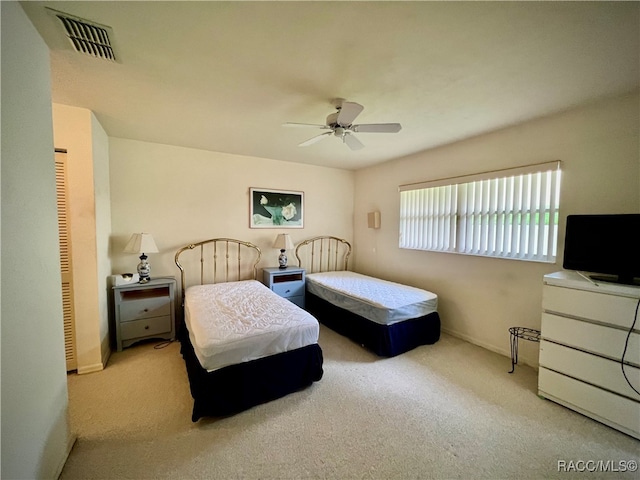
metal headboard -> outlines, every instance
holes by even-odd
[[[296,246],[295,253],[298,262],[298,266],[303,267],[310,273],[330,271],[348,270],[348,261],[352,249],[350,243],[344,239],[332,236],[319,236],[304,241]]]
[[[184,305],[184,298],[187,279],[187,272],[185,267],[195,267],[195,263],[199,260],[199,280],[199,284],[217,283],[250,279],[257,279],[257,266],[261,258],[261,250],[252,243],[230,238],[216,238],[186,245],[178,250],[175,255],[175,262],[181,273],[182,304]],[[199,259],[194,255],[183,257],[184,266],[180,261],[180,254],[194,250],[199,251]],[[189,279],[197,279],[197,275],[191,275]]]

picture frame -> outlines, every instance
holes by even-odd
[[[300,191],[270,189],[268,188],[258,188],[250,187],[250,228],[276,228],[280,229],[297,228],[304,228],[304,192]]]

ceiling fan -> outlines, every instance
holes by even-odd
[[[299,146],[308,146],[330,136],[334,136],[339,138],[352,150],[358,150],[364,147],[363,143],[353,134],[358,132],[367,133],[398,133],[401,129],[401,125],[397,123],[361,124],[353,124],[354,119],[363,111],[364,107],[358,103],[346,101],[342,99],[336,99],[335,104],[337,111],[327,116],[325,125],[288,122],[282,125],[289,127],[310,127],[322,129],[328,131],[307,140],[299,144]]]

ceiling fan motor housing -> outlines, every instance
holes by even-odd
[[[329,114],[326,119],[326,125],[329,126],[336,126],[338,125],[337,120],[339,113],[340,112],[334,112],[336,113]]]

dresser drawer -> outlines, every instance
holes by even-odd
[[[595,354],[607,357],[614,360],[620,360],[627,340],[628,332],[624,330],[547,313],[543,313],[541,322],[543,339]],[[629,337],[628,346],[625,358],[626,361],[635,365],[640,365],[640,335],[634,331]]]
[[[593,418],[605,424],[622,431],[640,440],[640,418],[638,413],[640,404],[635,401],[586,383],[541,367],[539,371],[539,395]]]
[[[630,327],[635,314],[635,310],[638,299],[629,297],[615,295],[548,285],[544,285],[543,290],[543,309],[548,312],[576,318],[582,318],[617,326],[626,329]]]
[[[169,296],[156,297],[150,296],[145,298],[139,298],[125,299],[119,304],[120,322],[127,322],[147,318],[169,315],[171,310],[171,304]]]
[[[277,294],[281,296],[286,298],[296,296],[303,296],[305,287],[304,282],[300,281],[292,282],[274,283],[272,286],[272,290]]]
[[[540,344],[540,352],[539,361],[540,367],[544,367],[593,385],[597,385],[603,388],[640,402],[640,395],[631,388],[625,379],[619,362],[547,341],[543,339]],[[625,364],[625,373],[633,385],[640,385],[640,368]]]
[[[159,334],[170,334],[172,330],[171,325],[171,315],[149,318],[122,323],[120,327],[121,340],[125,340],[143,337],[148,337]]]

